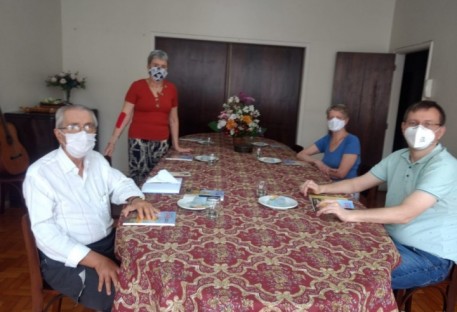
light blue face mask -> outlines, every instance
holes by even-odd
[[[340,119],[336,117],[332,118],[333,119],[328,120],[328,129],[331,131],[338,131],[345,127],[345,121]]]
[[[164,68],[156,67],[152,67],[149,69],[149,73],[152,79],[156,81],[161,81],[167,77],[168,73],[166,69]]]

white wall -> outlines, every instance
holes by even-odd
[[[454,155],[457,155],[457,141],[454,139],[457,132],[457,123],[453,121],[457,115],[457,90],[456,86],[457,78],[457,63],[455,60],[457,53],[457,1],[449,0],[430,1],[428,0],[399,0],[396,5],[390,50],[394,51],[407,48],[411,46],[419,45],[424,42],[433,41],[433,52],[431,58],[428,78],[434,79],[434,91],[431,98],[443,106],[448,118],[446,124],[447,132],[444,137],[443,142]]]
[[[62,0],[63,69],[77,70],[87,78],[87,89],[72,92],[72,101],[100,109],[100,142],[102,148],[106,145],[124,98],[125,92],[132,81],[146,76],[146,56],[153,47],[154,34],[196,38],[306,46],[306,59],[299,125],[298,144],[307,145],[325,133],[324,112],[331,99],[335,55],[337,51],[388,52],[395,0],[226,0],[131,0],[127,1],[117,0]],[[114,165],[125,171],[127,167],[127,141],[125,132],[114,155]]]
[[[0,102],[3,112],[16,111],[22,106],[33,106],[38,104],[41,99],[51,96],[60,97],[61,93],[54,89],[46,87],[45,80],[48,76],[60,72],[62,65],[61,17],[61,5],[60,0],[1,0],[0,6]]]

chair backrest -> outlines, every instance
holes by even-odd
[[[55,311],[60,311],[61,299],[62,295],[58,292],[44,287],[43,279],[41,274],[39,257],[35,239],[31,230],[29,214],[23,215],[21,223],[25,246],[28,260],[31,284],[32,310],[33,312],[43,311],[44,295],[48,294],[54,297],[48,305],[48,307],[56,300],[58,300],[54,306]]]
[[[408,289],[397,290],[396,298],[399,310],[402,310],[408,312],[412,311],[412,302],[413,296],[415,292],[424,288],[433,288],[439,291],[443,299],[442,303],[443,307],[442,311],[446,312],[452,312],[455,310],[455,306],[457,302],[457,270],[455,262],[448,276],[444,281],[426,286]]]
[[[457,299],[457,270],[455,262],[454,264],[449,277],[449,283],[447,287],[446,294],[445,311],[454,311]]]

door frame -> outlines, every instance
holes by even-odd
[[[386,130],[383,149],[383,158],[392,153],[396,122],[398,112],[400,95],[402,78],[403,78],[404,65],[406,54],[423,50],[428,49],[429,52],[426,71],[424,79],[429,81],[430,77],[430,71],[431,61],[433,54],[433,49],[434,41],[428,41],[397,48],[391,52],[396,54],[395,63],[396,69],[393,75],[389,105],[387,122],[388,126]]]
[[[308,82],[308,67],[310,54],[310,44],[307,42],[283,41],[269,40],[263,40],[248,38],[225,37],[221,36],[193,35],[180,33],[156,32],[150,32],[150,45],[152,50],[154,50],[156,37],[166,37],[180,39],[200,40],[209,41],[236,43],[257,44],[261,45],[286,46],[301,48],[305,50],[304,56],[302,62],[301,83],[300,87],[299,104],[297,118],[297,127],[295,135],[297,141],[301,127],[301,121],[304,120],[304,103]]]

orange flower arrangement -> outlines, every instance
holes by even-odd
[[[222,104],[224,109],[218,116],[217,129],[224,132],[229,135],[234,137],[251,136],[256,136],[261,133],[261,129],[259,125],[259,119],[260,113],[252,104],[256,100],[252,97],[248,96],[241,92],[238,96],[232,96],[228,98],[227,103]]]

